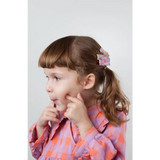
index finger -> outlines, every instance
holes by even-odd
[[[67,99],[73,102],[77,102],[78,99],[75,97],[74,97],[67,95],[66,98]]]
[[[54,107],[54,103],[51,99],[49,106]]]

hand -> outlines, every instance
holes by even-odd
[[[71,102],[67,104],[67,108],[68,107],[64,115],[66,117],[71,121],[77,126],[78,126],[81,136],[82,139],[84,136],[89,130],[93,125],[91,121],[88,116],[87,109],[81,96],[79,92],[76,97],[67,96],[66,98],[71,101]]]
[[[49,105],[49,106],[46,107],[39,118],[37,122],[37,128],[39,128],[44,129],[48,123],[48,121],[60,122],[59,121],[59,112],[55,107],[53,101],[51,101]]]

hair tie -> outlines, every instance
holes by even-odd
[[[102,48],[100,48],[100,52],[103,54],[97,54],[97,58],[99,61],[99,65],[103,65],[106,66],[110,65],[110,60],[108,52],[107,52]]]

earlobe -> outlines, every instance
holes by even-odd
[[[84,89],[90,89],[94,87],[95,81],[95,75],[92,73],[88,74],[85,78],[84,83]]]

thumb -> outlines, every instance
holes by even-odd
[[[54,107],[54,102],[52,101],[51,100],[49,106]]]
[[[80,93],[78,93],[77,96],[78,99],[84,103],[84,101]]]

